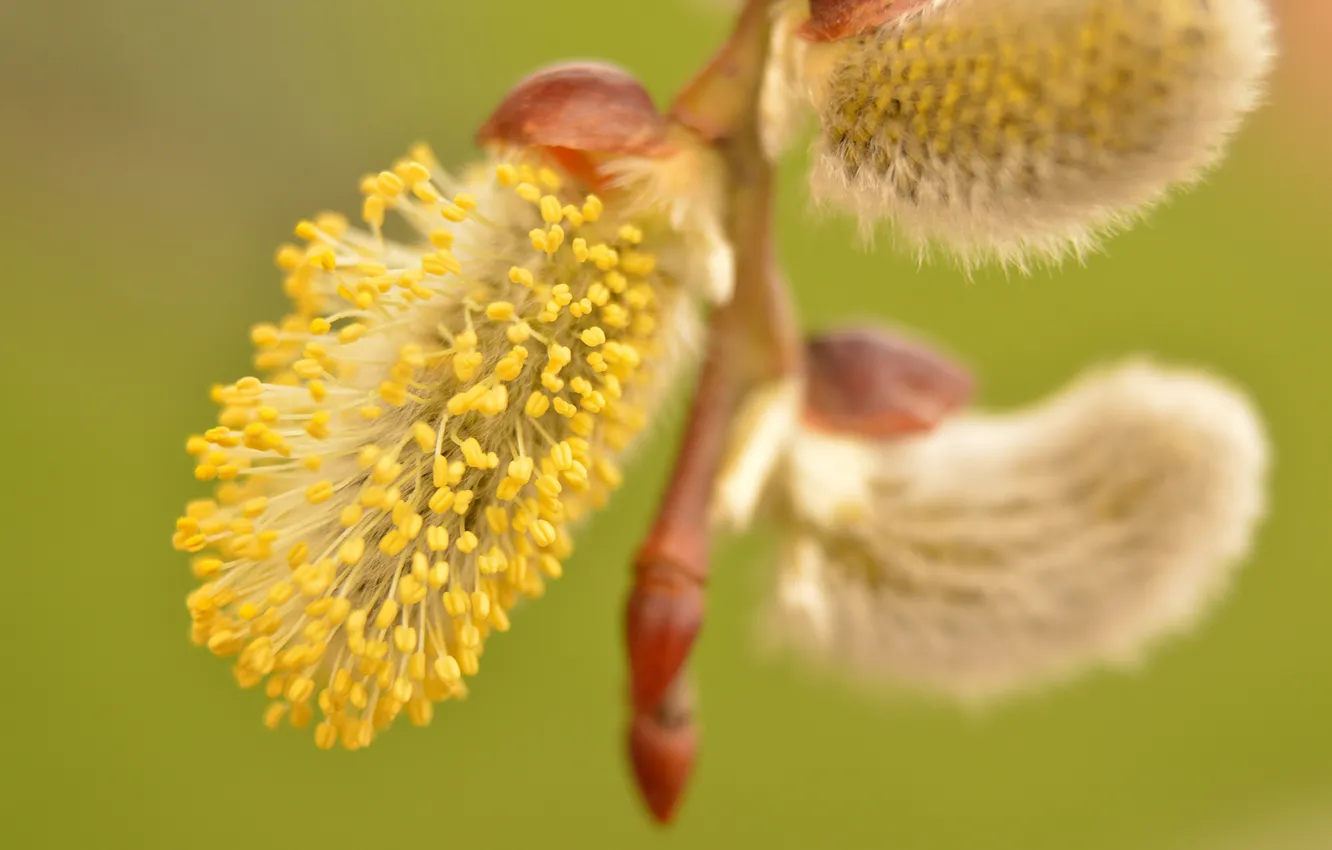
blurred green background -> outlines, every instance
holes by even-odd
[[[380,0],[376,3],[327,0],[0,0],[0,246],[6,314],[0,339],[4,469],[5,613],[0,622],[7,695],[0,716],[0,845],[16,848],[431,847],[840,847],[906,850],[1187,850],[1285,811],[1332,812],[1332,524],[1328,523],[1332,249],[1326,79],[1283,75],[1273,104],[1240,139],[1233,158],[1209,185],[1162,210],[1085,267],[1023,279],[959,274],[853,248],[852,226],[807,218],[800,162],[786,168],[781,250],[809,324],[862,315],[887,316],[928,333],[975,365],[987,405],[1019,404],[1048,392],[1087,364],[1141,351],[1212,366],[1249,386],[1267,415],[1278,456],[1273,515],[1235,592],[1196,635],[1168,646],[1141,676],[1099,675],[977,718],[941,704],[873,698],[833,679],[755,655],[753,606],[770,574],[761,540],[723,542],[697,667],[706,747],[678,827],[661,835],[642,816],[622,756],[620,611],[630,554],[649,517],[674,441],[662,433],[613,508],[588,528],[565,578],[491,646],[471,700],[443,707],[428,730],[402,724],[367,751],[320,753],[306,733],[262,729],[262,695],[238,690],[224,664],[189,645],[183,597],[194,581],[169,540],[176,511],[197,492],[183,437],[213,421],[207,386],[249,372],[248,326],[283,309],[271,253],[297,219],[322,208],[355,210],[357,178],[426,138],[449,163],[470,157],[469,135],[510,84],[532,67],[566,57],[600,56],[632,66],[662,99],[705,58],[729,24],[695,0]],[[1308,36],[1307,2],[1287,3],[1287,30]],[[1313,827],[1311,848],[1332,847],[1332,821]],[[1323,72],[1308,50],[1297,67]],[[1281,849],[1279,838],[1239,846]]]

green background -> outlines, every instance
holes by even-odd
[[[6,677],[0,719],[0,845],[17,848],[430,847],[879,847],[903,850],[1183,848],[1284,809],[1332,810],[1332,671],[1329,399],[1332,169],[1317,145],[1299,144],[1312,117],[1281,98],[1242,137],[1228,166],[1207,186],[1167,207],[1086,266],[1028,278],[976,277],[856,249],[850,224],[807,217],[801,162],[785,168],[780,248],[809,325],[851,316],[887,316],[930,334],[976,367],[986,405],[1020,404],[1048,392],[1088,364],[1142,351],[1212,366],[1249,386],[1267,415],[1276,450],[1274,513],[1235,592],[1196,635],[1168,646],[1141,676],[1099,675],[978,717],[933,702],[890,701],[755,652],[755,601],[771,575],[760,539],[720,544],[709,619],[697,660],[706,748],[678,826],[661,835],[642,816],[621,753],[623,663],[619,627],[628,560],[662,482],[680,410],[643,458],[622,497],[587,529],[565,577],[492,646],[469,701],[442,707],[428,730],[402,724],[367,751],[320,753],[305,733],[262,728],[263,695],[237,690],[224,664],[189,645],[183,597],[194,581],[169,542],[175,513],[196,493],[183,436],[212,422],[207,386],[248,372],[248,326],[282,310],[272,251],[297,219],[322,208],[355,210],[357,178],[426,138],[448,163],[467,159],[471,132],[517,76],[554,59],[599,55],[628,65],[663,99],[704,60],[728,22],[689,0],[380,0],[372,3],[305,0],[0,1],[0,260],[4,574],[0,645]],[[1322,837],[1307,847],[1332,847],[1332,822]]]

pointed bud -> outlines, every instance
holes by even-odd
[[[844,328],[817,336],[806,343],[806,378],[803,419],[806,427],[832,434],[843,434],[872,439],[892,437],[931,430],[949,414],[968,404],[973,393],[973,380],[964,369],[922,344],[878,327]]]
[[[698,748],[698,732],[692,721],[688,694],[674,696],[668,705],[657,711],[635,713],[629,732],[628,749],[636,783],[650,811],[657,822],[664,825],[673,820],[693,770]]]
[[[1257,104],[1273,51],[1272,27],[1263,0],[950,0],[920,5],[859,37],[817,46],[821,64],[806,71],[820,79],[807,85],[819,112],[822,131],[813,179],[816,196],[850,209],[867,222],[890,218],[901,235],[919,248],[948,247],[967,263],[990,258],[1022,267],[1029,258],[1053,259],[1094,248],[1098,236],[1160,200],[1172,187],[1189,184],[1220,159],[1229,137]],[[810,23],[811,30],[832,35],[856,29],[862,4],[830,1]]]

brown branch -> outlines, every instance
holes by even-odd
[[[800,369],[802,350],[788,294],[775,268],[772,237],[773,169],[762,149],[757,109],[771,34],[770,0],[748,0],[731,37],[706,68],[684,90],[670,111],[676,121],[716,147],[726,160],[728,185],[728,236],[736,255],[734,297],[715,309],[710,319],[708,348],[677,460],[653,525],[637,555],[635,583],[625,612],[634,716],[629,749],[640,789],[657,819],[664,823],[672,818],[692,766],[697,742],[689,705],[685,664],[703,621],[704,587],[709,571],[710,515],[714,485],[726,446],[729,425],[746,391],[760,381]]]
[[[757,126],[757,105],[770,45],[772,0],[747,0],[737,19],[731,35],[709,62],[678,94],[670,110],[671,117],[709,143],[733,137]]]

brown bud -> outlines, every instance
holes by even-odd
[[[580,152],[654,156],[666,153],[668,125],[641,84],[627,71],[606,63],[585,62],[560,64],[537,71],[515,85],[476,135],[478,144],[506,143],[524,147],[546,147]]]
[[[891,20],[925,4],[929,0],[810,0],[810,18],[799,30],[800,37],[808,41],[819,42],[830,42],[854,37],[876,29]]]
[[[654,818],[661,824],[668,824],[673,820],[693,770],[698,748],[698,731],[692,720],[692,699],[685,684],[681,683],[674,687],[661,707],[651,712],[636,712],[629,731],[629,755],[637,786]]]
[[[640,565],[626,610],[626,635],[631,674],[631,697],[636,711],[648,711],[659,705],[681,671],[701,628],[704,617],[704,597],[702,580],[665,560]]]
[[[972,397],[973,381],[966,370],[922,344],[878,327],[843,328],[811,338],[806,344],[807,379],[803,415],[806,425],[821,431],[873,438],[884,438],[932,430],[947,415],[966,405]]]

